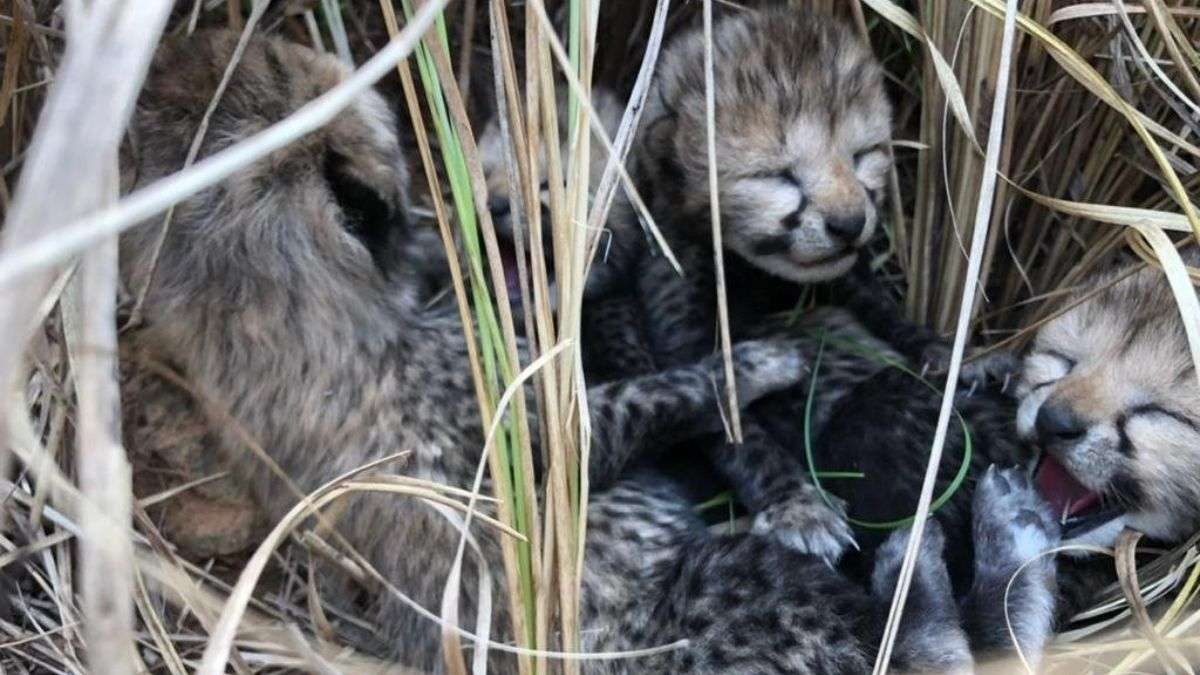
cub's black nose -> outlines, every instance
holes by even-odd
[[[851,242],[857,239],[862,233],[865,227],[866,219],[865,213],[859,213],[854,215],[844,216],[830,217],[826,219],[826,226],[830,234],[846,242]]]
[[[1045,443],[1051,443],[1075,440],[1083,436],[1087,429],[1087,424],[1066,405],[1047,402],[1040,409],[1036,419],[1035,426],[1039,440]]]

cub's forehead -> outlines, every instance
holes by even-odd
[[[779,88],[759,97],[746,96],[736,92],[725,92],[724,101],[718,103],[717,117],[718,147],[731,154],[784,153],[792,157],[823,154],[834,147],[871,145],[886,142],[891,136],[891,119],[890,108],[881,88],[837,107],[830,107],[820,104],[821,95],[816,91],[790,98],[786,88]],[[697,142],[704,137],[704,118],[698,116],[684,121]]]
[[[1195,389],[1197,385],[1184,326],[1173,296],[1160,270],[1149,268],[1131,274],[1126,270],[1100,277],[1068,303],[1068,310],[1041,327],[1035,341],[1035,349],[1058,351],[1078,362],[1120,373],[1122,378],[1158,389],[1171,388]]]
[[[881,89],[873,96],[863,96],[862,100],[848,107],[838,120],[835,131],[839,140],[844,143],[882,143],[891,137],[891,109]]]
[[[819,13],[772,8],[730,16],[718,23],[713,36],[713,59],[718,105],[733,106],[771,101],[776,107],[793,112],[802,107],[831,111],[843,108],[863,95],[873,95],[881,86],[881,70],[870,49],[847,24]],[[707,46],[701,30],[694,28],[676,39],[665,52],[660,71],[660,83],[667,98],[703,97],[705,81],[705,53]]]

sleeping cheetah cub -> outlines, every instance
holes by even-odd
[[[718,188],[724,244],[739,256],[771,274],[797,283],[827,280],[849,272],[860,246],[872,238],[878,223],[877,207],[890,164],[886,146],[891,134],[891,110],[882,86],[882,69],[865,43],[845,24],[818,13],[779,6],[752,12],[736,12],[722,19],[713,30]],[[695,28],[676,37],[664,53],[647,105],[637,163],[653,212],[679,236],[708,245],[710,234],[703,33]]]
[[[484,442],[459,321],[425,313],[398,266],[409,231],[403,159],[392,116],[374,93],[362,96],[329,125],[182,203],[160,253],[157,276],[144,305],[146,326],[128,337],[133,346],[175,366],[202,394],[226,407],[232,419],[213,423],[220,460],[275,520],[304,494],[366,463],[404,452],[403,461],[379,468],[467,489]],[[820,561],[763,537],[711,535],[670,483],[625,467],[661,446],[720,428],[716,398],[723,369],[712,358],[697,363],[594,387],[587,391],[594,427],[588,474],[592,485],[581,614],[586,649],[634,649],[688,640],[687,646],[643,660],[588,661],[589,670],[622,672],[862,672],[868,668],[883,605]],[[137,149],[126,157],[125,170],[136,188],[177,170],[238,37],[229,33],[203,33],[166,43],[156,58],[131,126]],[[392,584],[426,608],[437,607],[460,535],[454,525],[424,502],[380,494],[359,495],[331,513],[338,531]],[[211,154],[277,121],[348,75],[336,59],[278,40],[255,38],[250,43],[214,116],[202,154]],[[439,628],[386,592],[369,598],[382,649],[417,669],[440,671]],[[802,367],[794,344],[760,341],[739,343],[732,354],[744,403],[799,381]],[[121,236],[122,274],[135,289],[148,276],[160,220],[153,219]],[[463,622],[473,626],[479,570],[469,561],[464,573]],[[502,586],[498,586],[491,633],[500,644],[512,641]],[[265,450],[287,479],[280,479],[246,448],[240,428]],[[490,569],[500,569],[498,545],[489,531],[477,536]],[[515,672],[512,656],[495,647],[489,653],[491,672]]]
[[[732,331],[769,332],[778,329],[766,315],[789,309],[798,300],[800,283],[829,280],[849,272],[877,226],[877,202],[889,167],[890,108],[882,87],[882,70],[868,46],[845,24],[819,12],[794,10],[782,5],[728,14],[713,29],[718,193]],[[676,35],[664,50],[649,99],[634,159],[639,186],[686,272],[679,277],[662,257],[646,251],[639,263],[633,291],[626,296],[640,329],[624,348],[608,348],[601,353],[650,354],[641,360],[660,368],[686,363],[714,351],[716,318],[706,143],[704,38],[698,26]],[[765,452],[728,451],[723,446],[710,453],[716,466],[734,482],[750,509],[760,515],[759,529],[788,538],[802,550],[836,560],[853,539],[839,506],[822,499],[802,477],[774,470],[793,459],[763,460],[777,455],[754,414],[743,418],[747,437]],[[835,331],[843,325],[861,333],[860,320],[843,312],[826,315]],[[860,359],[851,379],[864,379],[878,368]],[[604,323],[617,323],[618,312],[605,310]]]

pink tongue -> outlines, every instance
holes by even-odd
[[[1057,516],[1070,517],[1087,510],[1099,502],[1099,495],[1089,490],[1075,479],[1062,464],[1048,454],[1041,463],[1035,476],[1035,483],[1039,492],[1050,504]]]

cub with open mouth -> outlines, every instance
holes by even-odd
[[[529,241],[530,214],[519,212],[523,205],[513,198],[509,161],[510,153],[498,119],[492,118],[481,133],[478,145],[489,197],[487,205],[495,227],[503,263],[510,302],[518,308],[523,300],[518,268],[517,239],[518,233],[524,246],[525,262],[530,262]],[[607,292],[626,269],[634,247],[640,245],[640,235],[634,237],[632,231],[639,228],[622,190],[618,189],[605,223],[606,233],[601,239],[598,253],[585,282],[584,297],[594,298]],[[546,148],[543,144],[537,168],[540,183],[538,191],[543,252],[547,266],[551,307],[557,307],[554,250],[551,239],[550,181]],[[610,139],[616,136],[625,105],[610,91],[596,86],[591,92],[590,103],[593,114]],[[610,157],[592,132],[588,137],[590,142],[588,183],[590,195],[594,198]],[[557,117],[562,139],[559,151],[564,173],[571,149],[567,131],[569,123],[566,84],[559,84]]]
[[[1018,430],[1025,438],[1035,439],[1046,452],[1035,476],[1039,489],[1061,516],[1066,542],[1111,546],[1122,528],[1129,527],[1161,541],[1176,541],[1200,528],[1200,391],[1182,319],[1163,273],[1155,268],[1127,269],[1103,276],[1068,304],[1069,309],[1040,329],[1023,362],[1017,393],[1019,401]],[[1192,265],[1198,257],[1189,252]]]
[[[1015,393],[1019,401],[1017,424],[1019,435],[1036,441],[1045,452],[1034,477],[1038,489],[1059,516],[1065,545],[1113,546],[1122,530],[1129,527],[1163,543],[1178,542],[1200,529],[1200,389],[1183,323],[1168,283],[1161,270],[1126,268],[1099,277],[1066,302],[1064,311],[1044,325],[1025,354]],[[1066,554],[1076,559],[1060,560],[1059,591],[1060,618],[1096,604],[1096,591],[1116,582],[1111,559],[1068,548]],[[1200,258],[1193,249],[1184,256],[1194,267]]]

